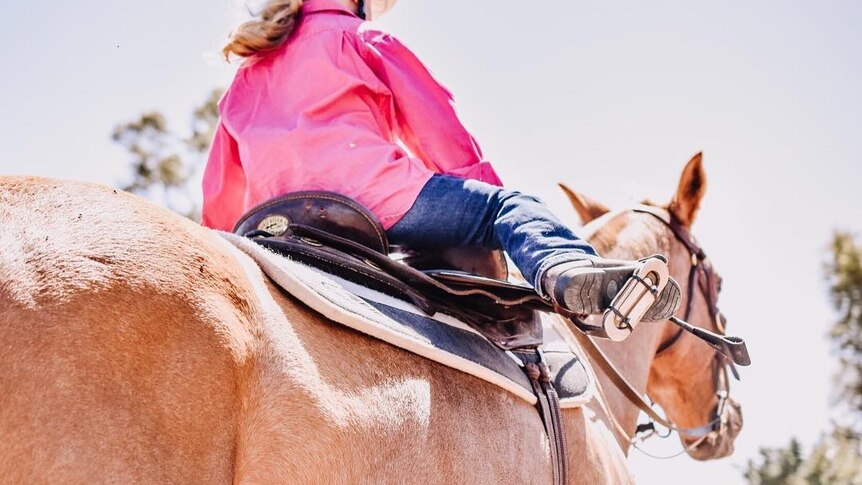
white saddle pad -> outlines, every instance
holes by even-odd
[[[252,258],[269,278],[281,288],[330,320],[395,346],[491,383],[532,404],[537,403],[531,384],[520,367],[520,361],[512,353],[502,351],[466,324],[450,316],[439,313],[431,316],[409,303],[378,292],[276,254],[243,237],[223,232],[222,236],[234,246]],[[580,406],[591,399],[595,390],[594,374],[561,319],[546,315],[542,315],[545,344],[542,348],[552,372],[552,378],[563,408]]]

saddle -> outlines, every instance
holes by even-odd
[[[373,214],[360,204],[342,195],[328,192],[310,191],[288,194],[271,200],[254,208],[237,222],[233,232],[246,237],[271,250],[345,279],[412,303],[430,315],[441,312],[462,320],[503,350],[534,348],[542,344],[542,331],[538,311],[553,312],[551,304],[536,293],[531,286],[505,281],[508,274],[504,255],[499,251],[488,251],[477,248],[419,248],[391,247],[384,230]]]

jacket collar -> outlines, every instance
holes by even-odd
[[[336,0],[304,0],[302,7],[301,14],[309,14],[319,12],[333,11],[343,13],[349,15],[356,16],[356,14],[352,12],[340,2]]]

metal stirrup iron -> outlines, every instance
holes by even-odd
[[[639,323],[648,310],[658,298],[661,292],[669,281],[669,272],[666,262],[658,257],[652,257],[641,260],[642,264],[626,282],[603,314],[602,325],[608,339],[617,342],[625,340]]]

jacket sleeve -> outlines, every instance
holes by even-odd
[[[458,118],[451,93],[437,81],[417,57],[405,46],[391,35],[373,31],[363,31],[366,62],[378,78],[384,82],[394,97],[397,134],[406,147],[430,167],[436,167],[440,173],[481,180],[496,185],[503,185],[488,161],[483,159],[480,147]]]
[[[246,178],[240,162],[238,145],[220,120],[216,129],[202,181],[203,196],[202,215],[202,225],[212,228],[231,232],[235,223],[241,216],[240,212],[244,206]]]

